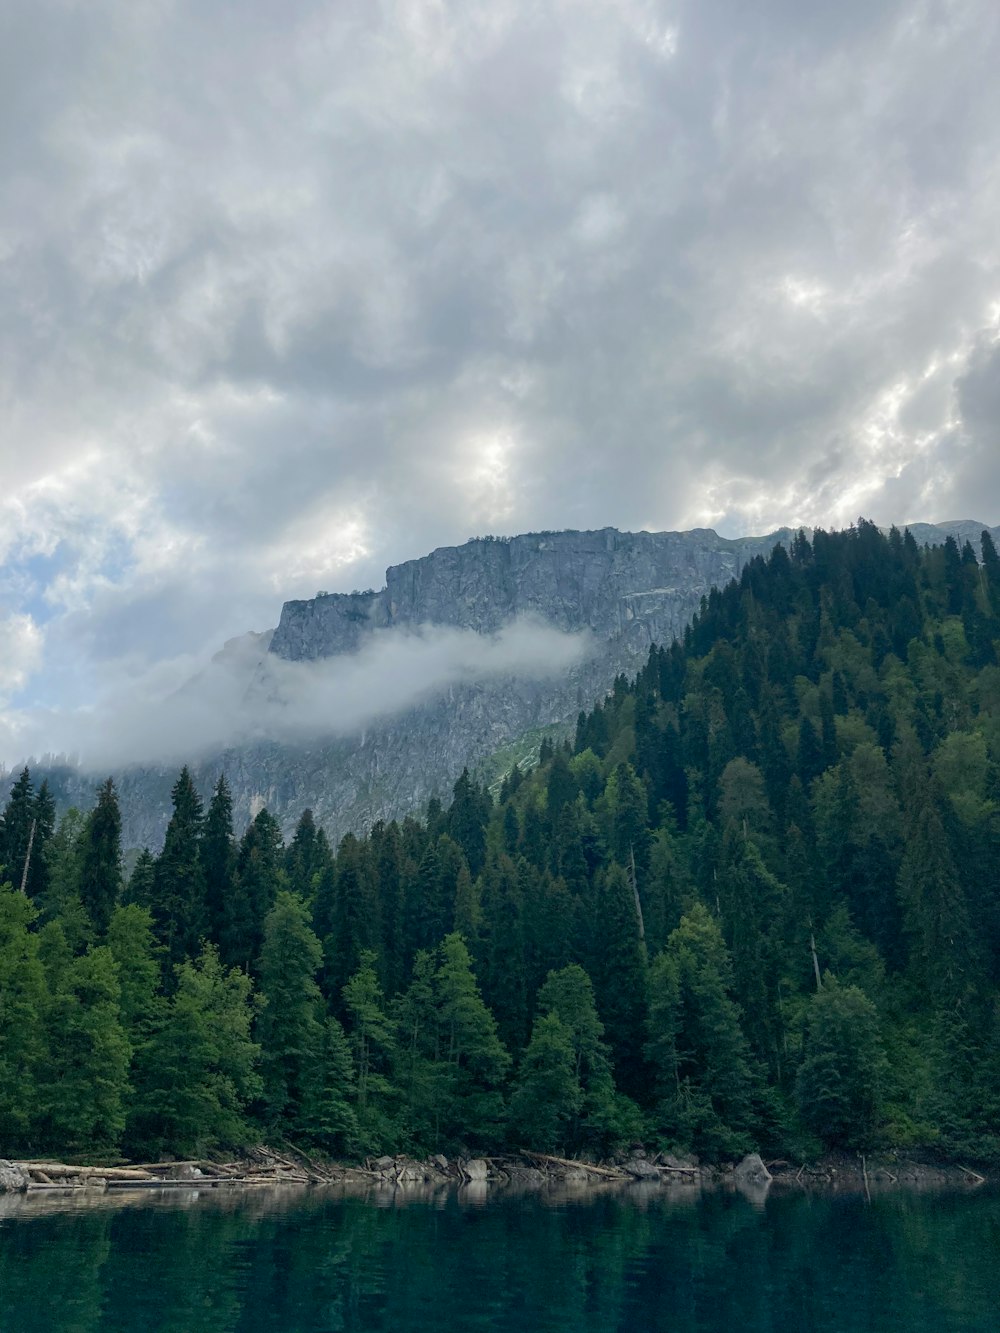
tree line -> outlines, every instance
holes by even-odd
[[[861,521],[847,532],[800,534],[707,598],[681,641],[653,648],[634,681],[621,677],[564,744],[545,743],[532,772],[510,771],[495,798],[465,771],[447,804],[332,845],[306,810],[286,847],[277,820],[263,809],[237,838],[224,776],[204,805],[186,768],[179,775],[163,849],[138,853],[125,876],[115,782],[105,781],[90,812],[56,816],[50,793],[25,770],[14,784],[0,823],[0,856],[9,884],[0,891],[0,1130],[6,1151],[122,1151],[139,1157],[232,1150],[262,1137],[308,1144],[338,1155],[516,1147],[597,1155],[637,1139],[717,1158],[754,1148],[806,1157],[825,1148],[924,1150],[985,1160],[1000,1154],[1000,661],[1000,562],[992,540],[920,549],[909,535]]]

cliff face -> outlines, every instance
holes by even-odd
[[[402,712],[383,717],[346,738],[322,737],[296,746],[265,741],[244,744],[191,765],[195,778],[206,797],[221,770],[231,784],[238,829],[265,805],[290,833],[303,809],[309,806],[333,838],[367,829],[373,822],[419,812],[434,793],[446,798],[463,766],[475,767],[528,733],[559,724],[569,725],[608,690],[619,672],[635,673],[653,643],[668,643],[681,632],[713,585],[724,586],[753,557],[792,537],[787,528],[763,538],[724,539],[708,529],[682,533],[626,533],[612,530],[527,534],[508,539],[479,539],[389,568],[384,589],[367,593],[329,594],[286,603],[270,642],[263,636],[251,656],[255,677],[251,688],[266,691],[274,662],[311,662],[359,651],[377,635],[437,625],[491,635],[518,617],[530,616],[561,631],[591,631],[590,652],[569,671],[552,677],[504,676],[449,687]],[[169,792],[175,767],[132,769],[118,776],[126,845],[159,847],[170,811]],[[50,775],[62,803],[92,804],[92,781],[73,771]],[[964,523],[920,530],[918,539],[941,541],[948,530],[964,538]]]
[[[766,538],[727,540],[706,529],[685,533],[622,533],[614,530],[528,534],[508,539],[478,539],[387,569],[386,585],[380,592],[320,595],[311,600],[286,602],[269,651],[288,660],[309,660],[355,650],[374,629],[436,625],[493,633],[519,615],[532,615],[558,629],[570,632],[587,628],[629,657],[680,632],[704,592],[738,575],[745,561],[790,534],[785,530]]]
[[[294,746],[265,742],[241,746],[197,765],[196,779],[207,793],[221,769],[232,786],[236,821],[240,826],[265,804],[289,832],[307,805],[334,838],[370,827],[373,822],[419,812],[434,793],[446,798],[464,765],[473,768],[527,733],[562,723],[568,725],[609,688],[618,672],[635,672],[653,642],[667,642],[680,633],[709,589],[738,576],[745,562],[790,535],[785,531],[766,538],[727,540],[705,529],[688,533],[627,533],[604,531],[527,534],[508,539],[479,539],[388,568],[385,587],[377,592],[319,595],[314,599],[286,603],[258,672],[258,686],[267,680],[270,659],[306,662],[357,652],[377,633],[441,626],[492,635],[519,616],[529,616],[565,632],[592,631],[591,652],[565,675],[540,679],[517,675],[450,687],[405,712],[382,718],[355,735]],[[159,844],[167,812],[163,798],[167,774],[146,772],[122,775],[122,800],[127,842]]]

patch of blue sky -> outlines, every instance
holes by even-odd
[[[110,532],[108,537],[99,569],[99,575],[112,583],[119,583],[126,576],[133,572],[135,567],[135,557],[133,548],[129,540],[120,532]]]

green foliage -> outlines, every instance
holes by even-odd
[[[239,969],[224,969],[214,946],[206,946],[196,959],[178,965],[174,992],[165,1019],[150,1041],[144,1081],[137,1089],[127,1130],[129,1148],[141,1155],[203,1156],[221,1149],[236,1149],[251,1142],[256,1132],[248,1117],[249,1104],[263,1092],[258,1069],[260,1050],[251,1035],[256,1006],[249,978]]]
[[[712,1157],[742,1152],[751,1147],[756,1126],[755,1103],[759,1079],[740,1020],[740,1010],[732,996],[733,966],[720,929],[703,904],[695,904],[670,937],[666,950],[655,959],[651,971],[647,1055],[654,1076],[656,1125],[664,1139]]]
[[[125,1110],[131,1049],[121,1018],[121,992],[116,964],[110,947],[100,945],[73,959],[50,980],[50,993],[45,1017],[48,1040],[45,1066],[38,1078],[40,1138],[48,1147],[67,1147],[72,1151],[116,1149],[125,1126]]]
[[[272,1131],[293,1135],[307,1122],[316,1120],[323,1080],[323,1049],[326,1037],[323,1000],[316,979],[323,958],[320,943],[310,927],[307,908],[299,897],[282,890],[265,921],[260,963],[260,981],[262,1005],[255,1034],[262,1050],[261,1064],[263,1119]]]
[[[97,804],[85,822],[80,841],[78,893],[98,935],[105,933],[122,888],[121,818],[114,782],[110,777],[99,790]]]
[[[5,884],[0,886],[0,1132],[5,1143],[14,1146],[27,1146],[37,1134],[38,1112],[36,1093],[37,1081],[44,1071],[48,1047],[47,1013],[48,997],[44,969],[39,957],[39,939],[31,930],[37,914],[27,898]]]
[[[566,1151],[573,1127],[583,1106],[584,1096],[577,1070],[577,1062],[571,1033],[554,1012],[538,1017],[533,1027],[531,1039],[523,1056],[510,1108],[512,1132],[523,1146],[545,1152]]]
[[[843,986],[828,972],[821,990],[812,997],[808,1012],[803,1058],[796,1079],[796,1101],[804,1124],[828,1147],[870,1148],[877,1130],[881,1114],[886,1060],[875,1005],[860,989],[851,985]]]
[[[124,1115],[129,1150],[198,1153],[274,1133],[342,1152],[487,1150],[512,1137],[573,1152],[605,1153],[652,1127],[662,1141],[718,1157],[754,1146],[789,1154],[809,1141],[850,1148],[871,1142],[988,1157],[997,1153],[1000,993],[1000,561],[987,533],[978,568],[971,548],[919,549],[908,533],[883,535],[864,519],[846,533],[800,534],[708,597],[680,643],[653,647],[633,683],[620,675],[605,699],[579,717],[572,748],[558,728],[531,741],[533,771],[505,762],[496,802],[468,772],[458,778],[450,806],[344,838],[335,854],[307,811],[286,850],[276,819],[261,810],[236,843],[229,790],[220,778],[205,817],[189,772],[180,773],[163,851],[139,854],[123,900],[117,800],[110,780],[87,815],[69,812],[55,830],[51,795],[24,771],[14,781],[0,820],[0,855],[13,886],[0,893],[0,1126],[10,1144],[68,1146],[92,1134],[113,1146]],[[249,977],[261,982],[260,1012]]]

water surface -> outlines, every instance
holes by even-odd
[[[257,1333],[262,1330],[412,1333],[442,1329],[569,1333],[660,1330],[671,1333],[789,1333],[793,1330],[846,1333],[977,1333],[1000,1328],[1000,1195],[993,1193],[890,1194],[873,1199],[772,1192],[765,1202],[722,1192],[676,1198],[664,1192],[583,1193],[575,1197],[492,1194],[485,1200],[446,1192],[434,1198],[386,1194],[353,1199],[319,1191],[223,1194],[178,1192],[82,1206],[78,1200],[45,1200],[45,1210],[16,1207],[0,1220],[0,1330],[4,1333],[105,1330]]]

